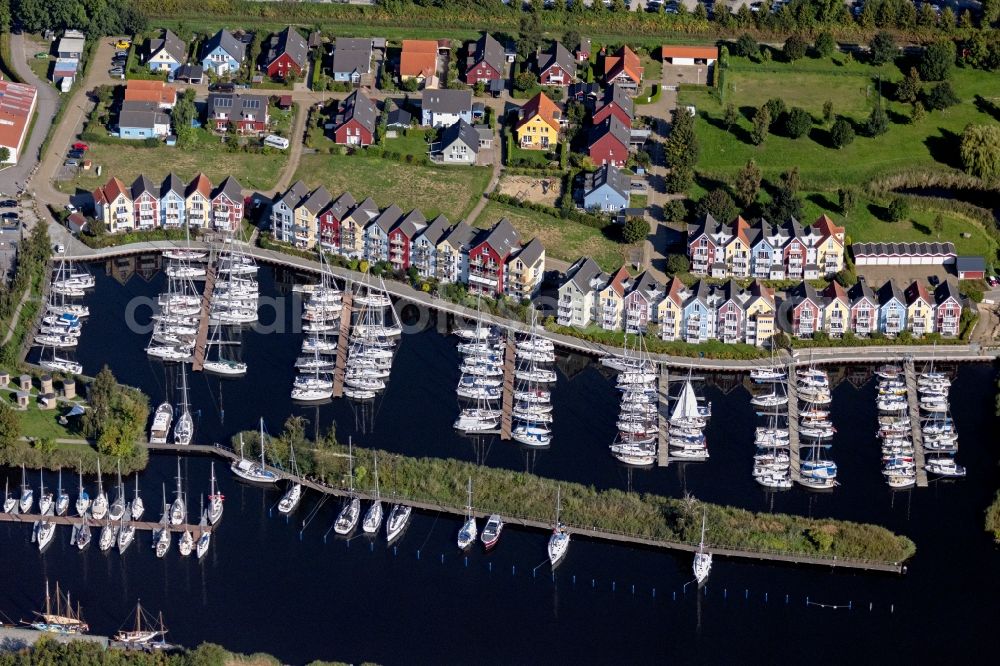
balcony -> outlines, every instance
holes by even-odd
[[[469,278],[470,283],[487,286],[495,288],[498,284],[498,280],[494,277],[492,278],[470,273]]]

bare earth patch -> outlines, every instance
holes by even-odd
[[[555,207],[558,200],[562,193],[562,179],[555,177],[537,177],[521,175],[505,175],[500,179],[498,187],[499,193],[515,197],[521,200]]]

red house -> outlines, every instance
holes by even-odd
[[[934,297],[936,309],[935,314],[935,330],[943,336],[957,336],[960,332],[962,308],[960,292],[951,281],[944,280],[935,288]]]
[[[484,33],[482,37],[476,42],[470,44],[465,70],[465,79],[467,84],[473,85],[481,81],[487,82],[504,78],[506,59],[504,49],[499,42],[487,33]]]
[[[867,335],[877,328],[878,314],[878,301],[867,283],[858,281],[847,293],[850,305],[850,323],[849,327],[856,335]]]
[[[160,216],[159,205],[160,201],[159,192],[159,187],[154,185],[145,175],[139,175],[130,187],[136,228],[151,228],[159,225]]]
[[[497,296],[504,292],[505,277],[504,270],[507,260],[519,243],[517,232],[507,218],[502,218],[493,228],[480,234],[474,241],[469,253],[469,293]]]
[[[415,209],[392,228],[388,232],[389,248],[389,261],[395,270],[408,270],[410,266],[410,261],[412,242],[427,225],[424,217],[420,211]]]
[[[539,69],[539,80],[542,85],[551,85],[568,86],[576,79],[576,62],[571,54],[558,40],[549,52],[538,57]]]
[[[792,238],[784,249],[783,254],[784,262],[787,268],[787,275],[788,279],[799,278],[803,276],[807,252],[805,245],[798,238]]]
[[[614,84],[605,89],[604,97],[594,111],[591,122],[596,126],[612,115],[628,127],[631,128],[634,112],[633,100],[621,86]]]
[[[821,329],[822,303],[814,288],[807,282],[801,282],[790,294],[793,305],[792,316],[792,324],[793,334],[799,337],[810,337],[817,331]]]
[[[633,93],[637,91],[642,81],[643,71],[638,55],[627,46],[623,46],[613,55],[606,55],[604,60],[605,70],[605,81],[607,85],[617,83]]]
[[[378,117],[377,109],[374,103],[366,96],[359,91],[355,91],[342,102],[334,123],[335,142],[340,145],[363,146],[368,146],[373,143]]]
[[[630,128],[623,123],[617,116],[609,115],[604,121],[592,128],[588,149],[588,155],[594,164],[600,166],[611,164],[618,167],[622,167],[627,163],[629,152]]]
[[[356,207],[356,201],[349,192],[345,192],[323,211],[319,215],[318,222],[320,242],[325,250],[339,252],[341,245],[340,235],[341,221]]]
[[[214,228],[231,231],[236,231],[243,216],[244,200],[242,193],[242,187],[234,177],[230,176],[212,193],[211,207],[212,211],[212,224]]]
[[[306,41],[297,30],[290,26],[281,32],[271,36],[269,47],[266,58],[266,71],[269,77],[283,80],[291,73],[299,77],[306,67],[308,56],[308,46]]]

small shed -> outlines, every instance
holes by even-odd
[[[26,374],[22,374],[19,378],[19,387],[21,391],[30,392],[32,387],[32,379],[30,375]]]
[[[986,275],[986,266],[984,258],[980,256],[957,256],[955,263],[956,272],[960,280],[969,280],[984,279]]]
[[[0,388],[5,388],[9,385],[11,377],[9,373],[3,370],[0,374]]]
[[[714,46],[663,45],[661,49],[661,57],[663,62],[673,65],[691,66],[702,65],[712,66],[718,58],[719,48]]]
[[[69,215],[66,222],[67,226],[72,233],[77,234],[87,229],[88,223],[83,214],[78,211]]]
[[[45,410],[53,410],[57,405],[57,400],[55,394],[51,392],[43,394],[41,394],[38,399],[39,403],[39,408]]]
[[[76,397],[76,381],[72,377],[67,379],[63,379],[61,383],[63,397],[67,399],[72,399]]]
[[[40,381],[40,393],[49,394],[54,392],[53,385],[53,379],[51,375],[46,374],[41,376]]]
[[[17,401],[17,408],[21,410],[25,410],[29,408],[30,394],[25,391],[18,391],[16,395]]]
[[[291,108],[293,104],[293,100],[292,95],[288,94],[284,94],[279,97],[278,102],[278,107],[282,109],[287,109]]]

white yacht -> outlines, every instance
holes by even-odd
[[[173,417],[173,409],[169,402],[163,402],[158,407],[154,414],[153,422],[150,431],[150,438],[149,440],[151,444],[166,444]]]
[[[547,551],[550,564],[554,569],[562,560],[567,552],[570,540],[570,535],[559,518],[561,506],[559,489],[557,486],[557,501],[555,526],[548,542]]]
[[[387,543],[391,543],[397,539],[405,529],[408,523],[412,509],[409,505],[399,504],[395,504],[390,511],[389,517],[386,523],[386,535]]]
[[[367,534],[375,534],[380,528],[383,517],[383,511],[382,504],[380,500],[378,471],[377,464],[377,455],[374,459],[375,495],[372,504],[365,515],[362,526],[363,532]]]
[[[277,474],[267,468],[265,461],[265,443],[263,427],[263,420],[261,417],[260,422],[260,438],[261,458],[259,462],[246,459],[243,454],[243,444],[242,435],[240,438],[240,459],[231,463],[231,471],[237,476],[247,481],[258,483],[275,483],[278,479]]]
[[[701,539],[698,550],[695,555],[693,563],[693,572],[698,585],[702,585],[709,575],[711,570],[712,562],[712,556],[710,552],[706,552],[705,547],[705,538],[707,510],[703,514],[703,522],[701,534]]]

